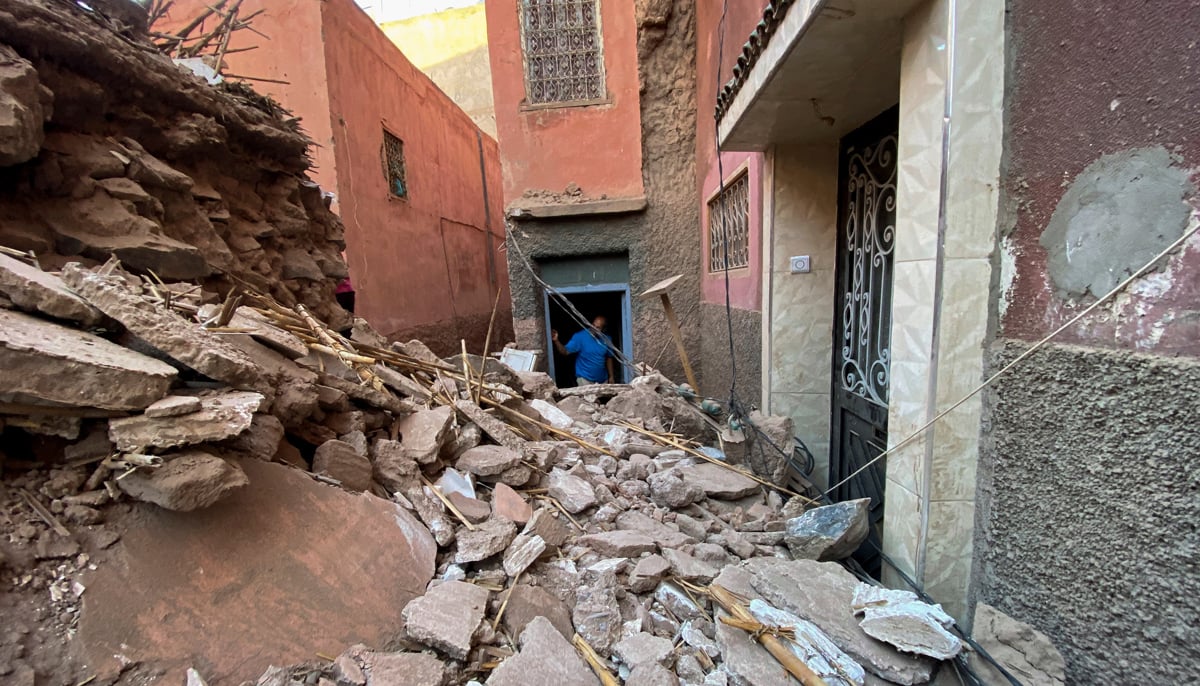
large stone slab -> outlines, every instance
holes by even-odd
[[[505,660],[491,673],[486,682],[487,686],[529,686],[534,684],[584,686],[598,686],[600,682],[575,649],[545,617],[535,617],[520,635],[521,647],[519,653]]]
[[[250,427],[255,413],[263,403],[264,397],[256,392],[230,391],[222,393],[214,393],[201,398],[201,409],[190,414],[176,417],[153,417],[142,415],[110,420],[109,427],[109,438],[121,452],[140,452],[149,448],[164,449],[213,441],[220,441],[237,436]]]
[[[38,312],[52,317],[76,322],[89,327],[101,322],[103,315],[67,287],[59,277],[0,252],[0,290],[16,307],[29,312]]]
[[[860,626],[852,610],[853,596],[858,584],[857,579],[837,563],[806,560],[789,561],[764,557],[746,561],[738,568],[727,568],[715,582],[719,584],[731,569],[748,572],[755,592],[772,605],[814,623],[843,651],[867,670],[882,678],[903,685],[921,684],[929,680],[934,663],[928,659],[903,654],[886,644],[867,635]],[[735,592],[742,593],[738,588],[729,588]]]
[[[869,518],[870,498],[863,498],[815,508],[787,521],[784,540],[795,559],[811,559],[821,561],[836,560],[851,556],[869,534]]]
[[[237,461],[251,483],[210,508],[188,513],[170,512],[148,505],[109,509],[108,524],[122,535],[104,562],[81,579],[86,588],[77,642],[99,682],[112,682],[126,659],[164,670],[163,683],[184,683],[186,668],[196,666],[213,686],[257,679],[270,664],[289,664],[309,660],[317,653],[336,655],[352,644],[383,645],[399,631],[399,609],[423,592],[434,571],[435,545],[427,530],[396,504],[368,495],[356,495],[316,482],[299,470],[258,460]]]
[[[711,463],[704,462],[699,464],[677,467],[676,470],[683,479],[699,486],[707,497],[722,500],[735,500],[757,493],[762,486],[753,479],[734,470]]]
[[[123,411],[143,409],[165,395],[176,375],[175,369],[161,361],[142,355],[90,334],[61,326],[21,313],[0,309],[0,369],[4,369],[5,383],[1,392],[26,400]]]
[[[165,354],[209,377],[239,389],[260,391],[269,397],[274,395],[258,368],[245,354],[214,334],[170,311],[164,309],[127,290],[119,278],[97,274],[73,263],[63,269],[63,280],[91,304],[126,327],[131,333]]]

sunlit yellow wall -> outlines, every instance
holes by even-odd
[[[480,128],[495,138],[496,132],[491,83],[491,73],[487,50],[487,31],[484,3],[382,24],[382,30],[413,64],[424,72],[475,121]]]

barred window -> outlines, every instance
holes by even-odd
[[[606,96],[604,65],[599,13],[599,0],[518,0],[519,6],[527,98],[529,105],[579,103],[601,100]]]
[[[734,180],[726,184],[722,192],[708,202],[709,260],[709,272],[722,272],[725,268],[726,249],[724,244],[727,240],[728,260],[728,269],[735,269],[749,266],[749,189],[748,174],[744,172]]]
[[[393,196],[401,198],[407,198],[407,188],[403,141],[384,129],[381,155],[384,176],[388,184],[389,193]]]

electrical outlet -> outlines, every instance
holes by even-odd
[[[790,273],[809,273],[811,270],[810,256],[805,255],[803,256],[794,256],[790,258]]]

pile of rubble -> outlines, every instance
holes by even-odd
[[[799,664],[827,683],[863,683],[868,676],[903,684],[926,683],[936,664],[962,649],[946,615],[910,596],[861,583],[833,560],[849,555],[867,535],[865,500],[817,508],[803,495],[784,496],[763,478],[737,465],[750,447],[720,440],[721,427],[656,372],[623,384],[558,390],[544,373],[522,373],[474,354],[439,359],[418,342],[386,345],[361,321],[349,339],[329,329],[302,306],[293,310],[245,286],[221,301],[206,290],[128,273],[115,260],[95,270],[69,263],[58,275],[0,254],[0,364],[12,373],[3,401],[5,446],[30,445],[40,435],[38,462],[55,465],[40,493],[24,492],[48,527],[33,545],[51,547],[65,525],[95,525],[109,502],[131,498],[180,512],[209,507],[248,483],[239,458],[286,462],[328,485],[389,498],[418,517],[439,547],[437,576],[426,593],[401,609],[408,650],[398,654],[355,648],[324,668],[337,683],[547,683],[559,677],[578,684],[619,676],[628,683],[788,683],[783,666],[753,638],[784,636]],[[788,421],[759,418],[781,441],[791,433]],[[289,671],[273,670],[260,684],[289,684]]]
[[[306,177],[310,140],[277,104],[237,83],[211,87],[159,53],[141,28],[132,27],[104,9],[130,5],[128,0],[77,3],[64,0],[12,0],[0,6],[0,238],[0,245],[37,254],[44,267],[58,269],[72,260],[93,267],[115,255],[130,268],[166,279],[195,281],[222,293],[239,280],[287,305],[302,304],[337,327],[348,325],[349,315],[336,305],[333,292],[337,280],[346,277],[342,223],[329,209],[330,198]]]

